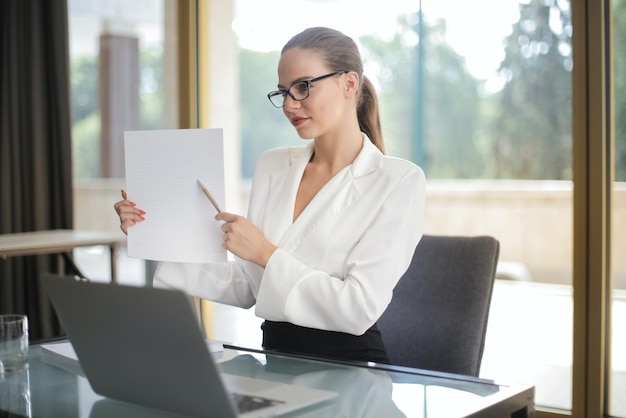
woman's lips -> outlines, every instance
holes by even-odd
[[[299,126],[308,120],[308,118],[302,117],[293,117],[295,118],[291,118],[291,122],[294,127],[298,127]]]

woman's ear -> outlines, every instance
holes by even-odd
[[[357,73],[353,71],[350,71],[345,74],[345,79],[346,81],[344,93],[347,98],[354,96],[357,94],[359,87],[359,81],[360,83],[359,77]]]

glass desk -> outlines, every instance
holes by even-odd
[[[534,417],[534,387],[530,385],[503,385],[487,380],[451,374],[385,365],[323,361],[298,356],[284,355],[227,345],[222,353],[214,353],[222,372],[313,387],[338,392],[338,397],[285,416],[292,417],[455,417]],[[78,367],[62,363],[42,353],[39,345],[31,345],[29,353],[29,367],[21,372],[0,377],[0,410],[13,417],[31,416],[36,417],[173,417],[170,413],[104,398],[94,393]],[[19,396],[19,388],[29,390],[30,396]]]

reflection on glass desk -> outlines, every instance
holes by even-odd
[[[457,417],[475,416],[480,417],[534,417],[534,387],[529,385],[502,385],[483,379],[384,365],[324,361],[296,356],[289,356],[226,345],[224,351],[216,354],[222,372],[334,391],[340,395],[336,398],[285,416],[292,417]],[[29,353],[29,367],[24,371],[30,395],[28,405],[24,406],[23,397],[6,396],[7,388],[14,387],[18,375],[0,376],[0,411],[16,414],[10,416],[57,417],[172,417],[173,414],[104,398],[94,393],[78,367],[58,362],[42,353],[38,345],[31,345]]]

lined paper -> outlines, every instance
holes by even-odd
[[[184,262],[227,261],[226,250],[221,247],[223,235],[220,222],[213,219],[217,213],[197,183],[200,178],[223,209],[225,205],[223,138],[222,129],[179,129],[173,130],[125,131],[125,153],[126,187],[129,199],[146,212],[145,219],[128,229],[128,256],[150,260]]]

